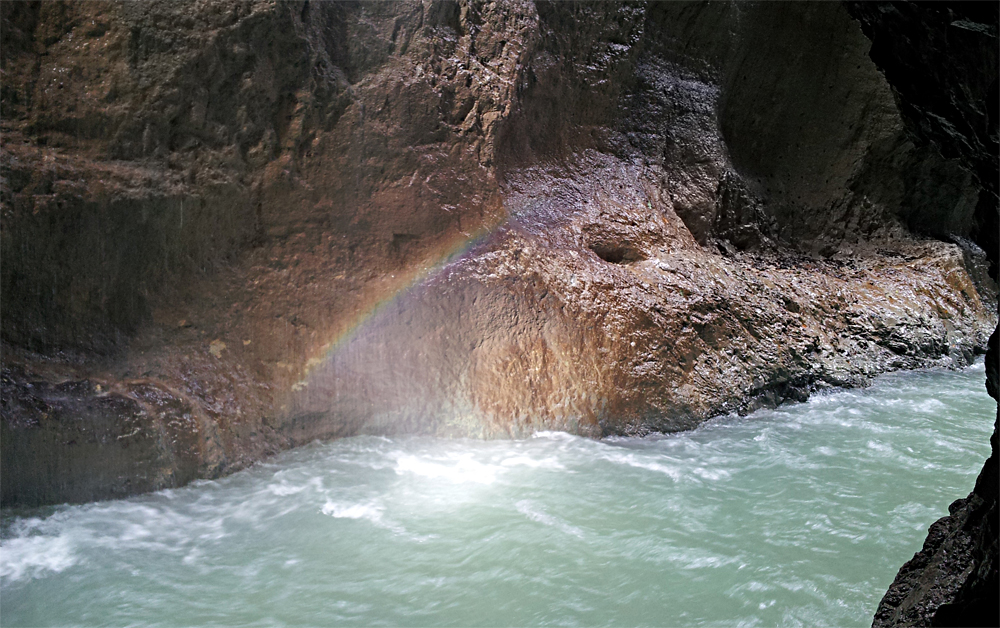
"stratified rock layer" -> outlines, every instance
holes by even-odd
[[[283,448],[322,438],[374,432],[517,437],[543,427],[593,435],[687,429],[715,414],[803,399],[818,386],[859,385],[883,370],[968,363],[995,324],[996,285],[985,273],[984,253],[968,240],[981,185],[960,160],[912,140],[888,85],[867,56],[868,39],[838,4],[449,2],[286,3],[211,0],[187,3],[4,3],[2,286],[4,299],[3,501],[26,504],[116,496],[230,472]]]

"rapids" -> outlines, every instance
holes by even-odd
[[[963,371],[924,371],[883,376],[867,389],[830,391],[803,402],[739,417],[720,417],[690,432],[635,439],[591,440],[549,431],[519,442],[360,437],[309,445],[229,477],[124,500],[3,512],[0,542],[0,617],[4,626],[85,625],[687,625],[869,625],[877,603],[899,568],[920,546],[929,524],[946,513],[943,505],[966,495],[987,453],[995,406],[984,390],[983,360]]]

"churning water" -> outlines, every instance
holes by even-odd
[[[305,447],[230,477],[125,500],[4,514],[0,546],[0,619],[3,625],[543,625],[869,625],[877,603],[899,568],[921,545],[926,529],[954,499],[967,495],[986,455],[995,406],[984,390],[983,362],[965,371],[898,374],[880,378],[872,388],[816,396],[807,403],[716,420],[692,432],[654,438],[595,441],[553,432],[518,442],[359,437]]]

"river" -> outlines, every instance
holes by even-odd
[[[357,437],[296,449],[233,476],[124,500],[4,512],[0,529],[0,621],[4,626],[89,625],[377,625],[866,626],[899,567],[919,549],[929,524],[947,513],[947,504],[969,492],[988,452],[995,405],[985,392],[982,359],[966,370],[900,373],[879,377],[871,388],[815,394],[809,401],[738,417],[720,417],[691,432],[636,439],[591,440],[560,433],[541,433],[522,441],[490,441]]]

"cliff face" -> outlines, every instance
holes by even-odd
[[[981,249],[964,238],[976,232],[981,181],[960,157],[920,141],[868,53],[869,41],[840,4],[443,2],[287,3],[213,0],[199,3],[4,3],[2,286],[4,352],[2,446],[4,504],[83,500],[169,486],[234,470],[280,449],[320,438],[366,433],[420,432],[452,435],[517,436],[545,427],[592,435],[686,429],[714,414],[805,398],[815,387],[858,384],[887,369],[968,363],[995,324],[996,289]]]
[[[970,235],[986,252],[990,261],[990,276],[996,279],[1000,246],[1000,206],[997,195],[1000,125],[997,40],[1000,14],[997,4],[960,3],[952,5],[847,3],[873,43],[870,55],[892,85],[906,128],[913,141],[959,159],[980,186]],[[1000,491],[1000,467],[998,463],[998,431],[1000,405],[991,441],[991,455],[986,461],[971,494],[949,506],[950,515],[932,524],[922,550],[903,566],[881,602],[874,619],[873,626],[1000,626],[996,594],[1000,586],[1000,528],[997,502]],[[992,398],[1000,400],[998,365],[1000,361],[1000,325],[989,340],[986,387]]]

